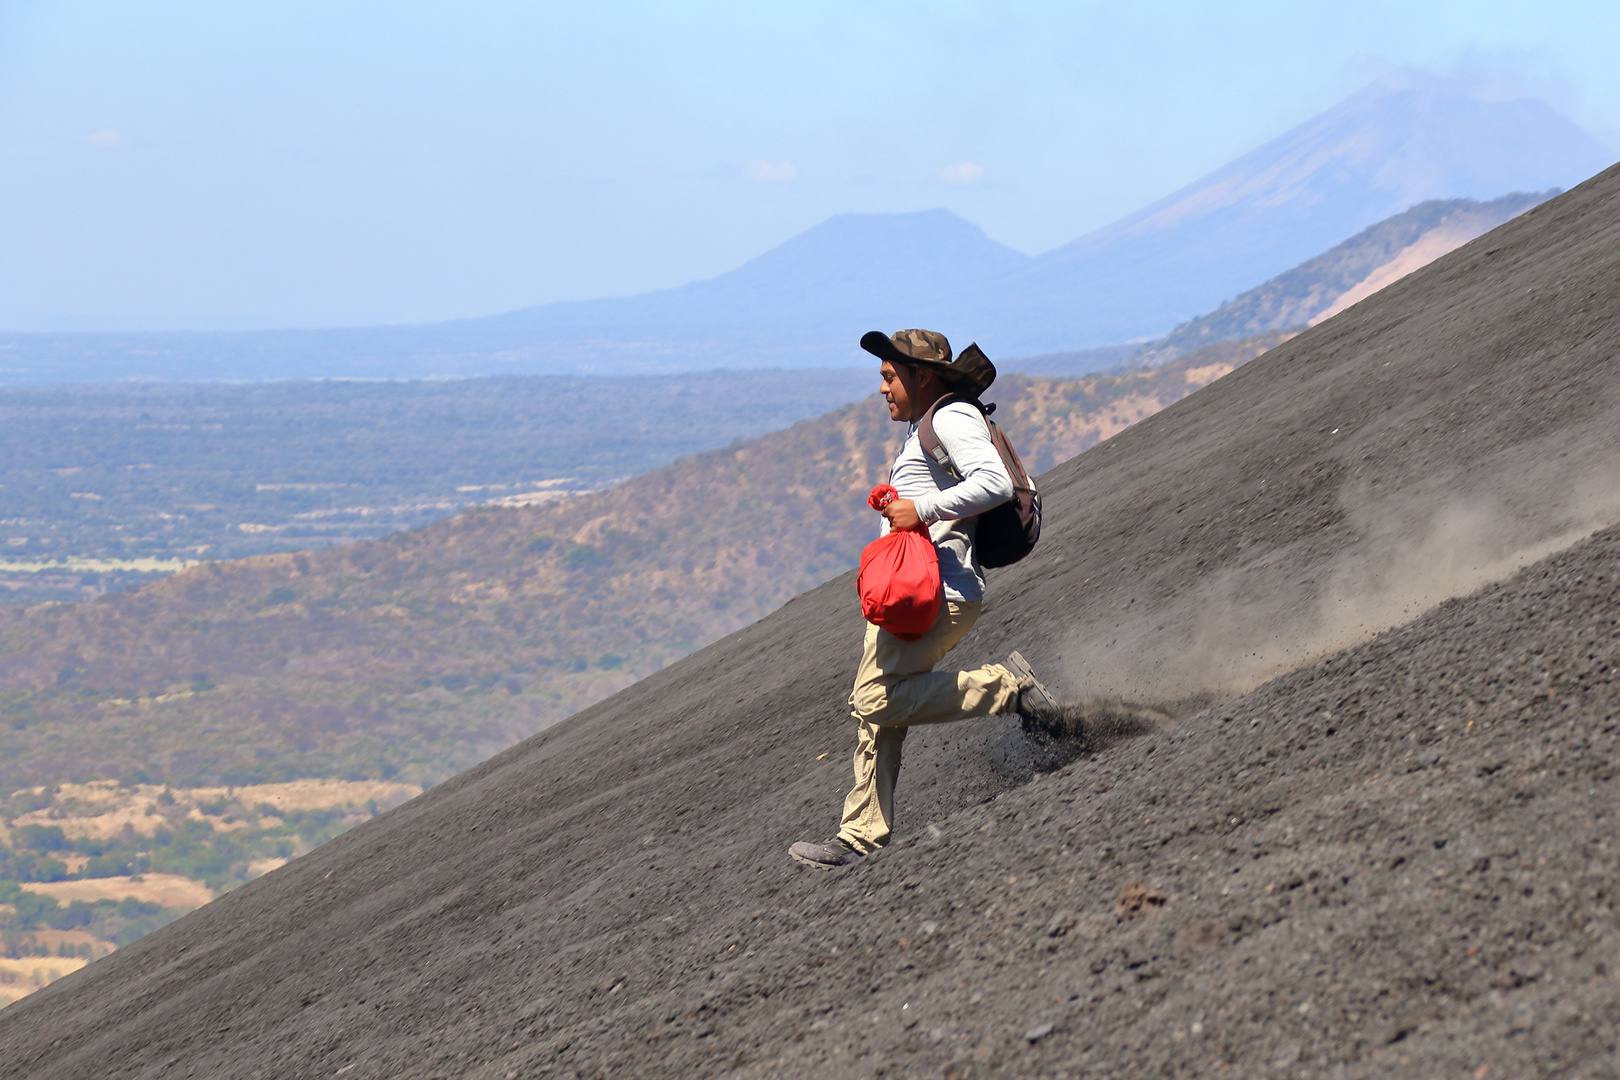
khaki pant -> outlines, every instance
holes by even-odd
[[[947,722],[1012,711],[1017,699],[1017,676],[999,664],[968,671],[936,672],[931,669],[969,632],[978,616],[982,604],[945,602],[933,627],[918,641],[906,642],[874,625],[867,625],[863,654],[849,702],[858,725],[858,745],[853,759],[855,783],[845,800],[839,836],[866,853],[889,842],[893,818],[893,795],[901,763],[902,746],[910,725]]]

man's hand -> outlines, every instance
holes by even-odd
[[[920,517],[916,513],[913,500],[904,498],[900,498],[892,501],[881,511],[893,529],[899,530],[914,529],[922,524]]]

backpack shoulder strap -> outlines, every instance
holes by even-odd
[[[990,415],[996,408],[995,404],[986,405],[974,398],[947,394],[935,402],[918,422],[919,442],[925,454],[960,480],[961,476],[935,434],[932,421],[934,412],[945,405],[958,401],[973,405],[980,413],[986,424],[992,442],[1017,491],[1021,490],[1033,493],[1035,489],[1034,481],[1029,477],[1016,450]]]
[[[948,453],[938,439],[933,426],[933,418],[936,411],[945,406],[953,403],[962,402],[972,405],[984,416],[987,412],[986,408],[976,399],[952,393],[948,393],[935,401],[918,421],[918,432],[919,442],[925,454],[932,460],[955,475],[960,475],[952,463]]]

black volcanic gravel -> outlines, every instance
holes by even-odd
[[[1611,1076],[1620,1021],[1613,828],[1620,717],[1620,533],[1609,529],[1511,578],[1148,735],[1074,761],[1028,745],[1007,720],[920,730],[909,743],[896,844],[848,871],[823,875],[786,859],[788,843],[828,832],[847,781],[852,734],[843,706],[861,628],[850,581],[843,579],[0,1013],[0,1077],[1172,1076]],[[1259,599],[1230,611],[1228,661],[1253,646],[1243,612],[1268,611],[1285,630],[1318,605],[1334,566],[1371,536],[1355,508],[1495,489],[1527,545],[1570,527],[1569,457],[1604,465],[1620,437],[1620,170],[1613,170],[1462,249],[1046,476],[1051,530],[1034,558],[993,578],[985,618],[959,651],[970,664],[1018,647],[1079,694],[1113,644],[1146,658],[1131,677],[1191,694],[1193,651],[1149,647],[1181,635],[1215,594]]]

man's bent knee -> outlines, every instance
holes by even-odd
[[[889,689],[884,681],[873,681],[858,686],[851,695],[850,704],[856,719],[875,726],[881,726],[901,720],[900,710],[889,694]]]

